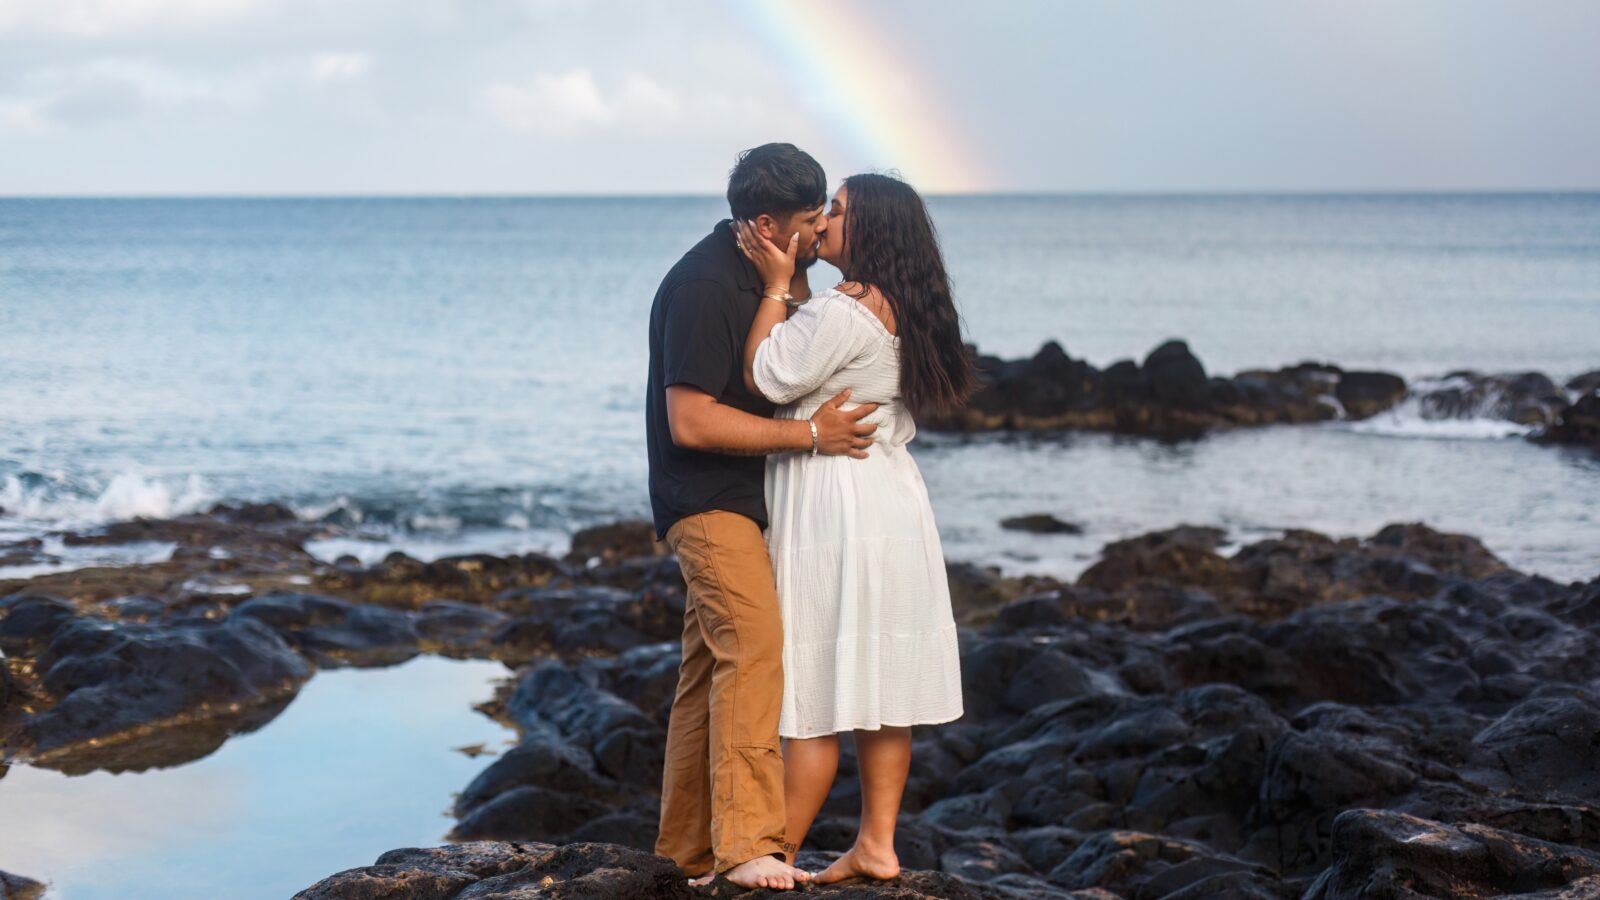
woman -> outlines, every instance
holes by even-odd
[[[768,285],[745,347],[746,382],[779,406],[779,417],[804,418],[845,387],[852,388],[851,402],[882,404],[867,420],[879,423],[866,459],[785,454],[769,456],[766,469],[767,535],[784,625],[784,688],[779,733],[784,740],[785,788],[789,839],[798,847],[827,797],[838,767],[838,732],[853,731],[864,795],[860,829],[852,849],[813,879],[821,884],[857,875],[886,879],[899,873],[892,837],[911,758],[911,725],[949,722],[963,713],[957,638],[941,547],[923,479],[906,447],[916,432],[911,410],[946,409],[965,401],[976,381],[963,341],[936,235],[924,203],[910,186],[889,176],[866,174],[849,177],[833,197],[817,256],[839,268],[848,280],[813,297],[784,320],[798,243],[781,250],[744,222],[739,242]]]

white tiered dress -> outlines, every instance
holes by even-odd
[[[767,457],[765,492],[770,524],[766,536],[774,570],[784,630],[784,688],[778,734],[790,738],[814,737],[848,730],[947,722],[963,714],[959,653],[942,550],[923,478],[907,447],[917,430],[899,395],[899,341],[873,312],[849,296],[831,288],[814,296],[759,345],[753,364],[753,380],[765,396],[779,405],[778,418],[805,419],[845,387],[853,389],[846,410],[868,401],[883,404],[862,421],[878,423],[867,459],[791,453]]]

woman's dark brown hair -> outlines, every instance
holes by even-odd
[[[845,278],[862,286],[877,287],[891,308],[900,340],[900,389],[904,405],[915,414],[924,411],[945,412],[964,403],[976,387],[976,374],[965,346],[935,228],[923,200],[910,185],[894,177],[868,173],[845,178],[847,200],[843,224],[847,263]]]

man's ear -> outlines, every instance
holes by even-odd
[[[766,238],[775,242],[778,231],[779,224],[775,218],[769,214],[765,213],[761,213],[755,218],[754,223],[759,234]]]

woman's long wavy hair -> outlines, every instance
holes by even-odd
[[[976,387],[976,372],[962,340],[960,323],[935,229],[924,201],[911,186],[894,177],[868,173],[846,177],[846,200],[843,226],[847,261],[845,279],[860,284],[863,298],[868,285],[879,289],[891,308],[900,340],[900,390],[905,406],[915,414],[922,411],[946,412],[965,403]]]

